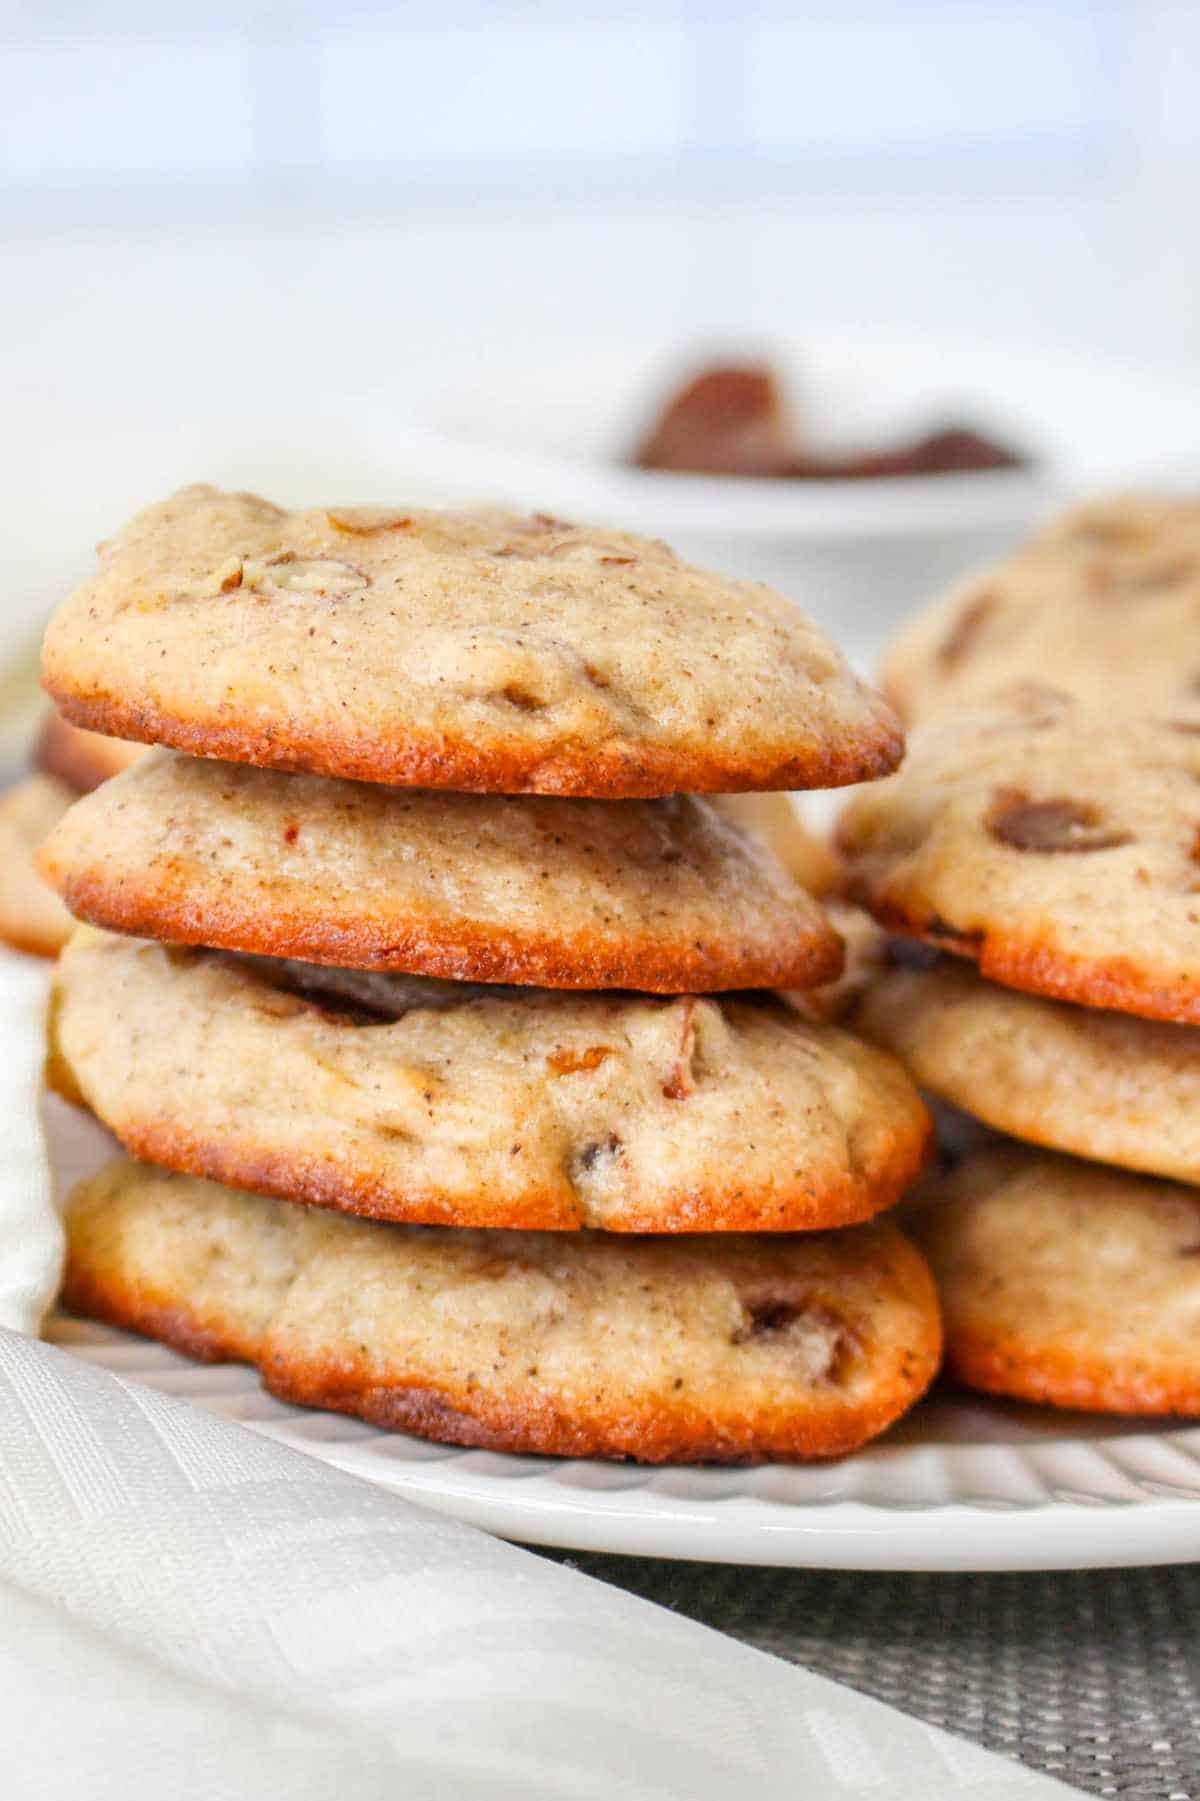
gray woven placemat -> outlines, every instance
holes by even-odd
[[[1095,1794],[1133,1801],[1200,1801],[1200,1567],[1013,1575],[887,1575],[760,1569],[574,1554],[567,1560],[589,1573],[822,1674]]]

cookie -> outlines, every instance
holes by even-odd
[[[106,927],[162,939],[366,968],[395,969],[453,979],[684,992],[782,985],[805,987],[838,975],[842,945],[818,906],[768,852],[698,797],[619,803],[535,796],[462,795],[275,772],[158,750],[78,804],[43,850],[38,865],[76,915]]]
[[[1187,647],[1200,643],[1200,499],[1130,494],[1092,503],[1064,514],[1007,559],[960,582],[902,628],[882,661],[884,691],[910,723],[973,707],[998,686],[1030,678],[1056,685],[1088,703],[1110,711],[1200,719],[1200,649],[1189,664]]]
[[[861,1221],[894,1202],[923,1165],[929,1130],[924,1106],[896,1060],[834,1028],[806,1024],[772,998],[718,1000],[485,989],[176,950],[83,929],[63,953],[54,1006],[53,1043],[83,1097],[128,1149],[148,1160],[260,1191],[381,1218],[444,1224],[623,1231],[800,1230]]]
[[[842,1022],[852,1014],[859,998],[886,965],[887,936],[872,918],[861,909],[836,898],[826,901],[827,916],[843,941],[844,961],[842,974],[833,981],[809,989],[783,991],[786,1001],[804,1017],[813,1021]]]
[[[1200,1029],[1059,1002],[987,982],[967,965],[942,958],[929,967],[891,967],[869,984],[852,1019],[853,1028],[900,1057],[921,1087],[965,1110],[997,1130],[1032,1143],[1135,1170],[1200,1184]]]
[[[970,1387],[1055,1406],[1137,1414],[1200,1413],[1200,1190],[1003,1143],[974,1153],[947,1175],[931,1180],[920,1204],[906,1210],[905,1223],[931,1260],[940,1288],[945,1321],[947,1370]]]
[[[993,712],[961,715],[917,730],[902,772],[854,798],[839,823],[839,841],[848,861],[848,892],[885,924],[977,961],[984,976],[1005,984],[1087,1005],[1200,1024],[1200,734],[1184,725],[1120,719],[1042,690],[1019,708],[1011,695]]]
[[[144,746],[81,729],[50,709],[46,714],[34,745],[32,760],[35,769],[56,778],[76,794],[89,793],[103,782],[122,772],[143,752]]]
[[[46,836],[63,817],[75,799],[71,790],[51,776],[38,774],[21,781],[0,796],[0,942],[20,951],[54,958],[72,932],[73,920],[60,900],[34,867],[33,856]]]
[[[358,1415],[375,1425],[449,1443],[510,1452],[668,1462],[740,1463],[839,1456],[882,1432],[920,1396],[937,1367],[940,1337],[937,1300],[926,1265],[902,1235],[886,1222],[834,1234],[764,1239],[742,1236],[654,1239],[407,1227],[344,1219],[121,1160],[75,1190],[68,1204],[65,1303],[72,1310],[159,1338],[194,1356],[256,1363],[266,1389],[287,1401]]]
[[[856,679],[835,647],[798,606],[768,588],[690,567],[659,542],[534,515],[338,507],[290,513],[257,497],[197,486],[144,511],[102,549],[100,570],[55,613],[44,645],[44,683],[68,718],[97,731],[263,766],[427,787],[610,797],[840,785],[880,775],[899,761],[903,740],[888,706]]]
[[[91,789],[141,754],[143,748],[81,731],[50,711],[35,742],[32,758],[35,774],[0,795],[0,942],[25,953],[47,957],[56,956],[72,931],[75,922],[34,864],[34,854],[67,812],[77,794]]]
[[[744,831],[762,840],[795,881],[814,895],[823,896],[835,889],[841,878],[840,862],[832,846],[805,823],[791,797],[782,793],[743,793],[711,796],[712,804]]]

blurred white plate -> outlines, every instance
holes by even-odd
[[[392,423],[426,429],[438,476],[471,486],[483,478],[543,494],[547,504],[589,502],[638,529],[698,529],[797,536],[872,535],[1010,524],[1051,494],[1137,480],[1200,480],[1200,431],[1192,382],[1132,361],[980,341],[815,327],[765,344],[697,346],[622,343],[523,346],[509,355],[439,357],[418,374],[406,372]],[[679,380],[710,361],[768,361],[783,379],[802,430],[817,444],[852,448],[886,443],[949,421],[971,424],[1028,451],[1037,464],[1031,469],[849,481],[787,481],[665,473],[632,468],[622,461]],[[359,431],[381,458],[387,453],[376,432],[388,427],[377,412]]]
[[[805,436],[823,445],[860,447],[902,438],[947,418],[966,419],[1016,442],[1041,447],[1046,439],[1044,408],[1022,406],[1005,377],[977,346],[954,352],[941,345],[815,330],[799,339],[777,341],[767,351],[683,357],[661,345],[579,343],[568,347],[527,346],[510,357],[440,359],[430,370],[427,385],[406,383],[405,413],[432,433],[465,482],[486,474],[545,495],[547,504],[584,501],[637,530],[708,530],[824,536],[919,532],[955,523],[965,506],[972,520],[1005,524],[1022,515],[1043,484],[1031,470],[857,481],[786,481],[668,473],[631,468],[624,460],[677,381],[709,361],[767,360],[780,373]]]
[[[48,1336],[78,1356],[193,1403],[437,1510],[513,1539],[565,1548],[741,1563],[832,1568],[954,1570],[1074,1568],[1200,1560],[1200,1428],[1067,1415],[954,1398],[928,1400],[881,1442],[835,1464],[748,1469],[664,1468],[514,1456],[449,1448],[376,1429],[340,1415],[302,1410],[267,1397],[252,1370],[233,1364],[197,1365],[150,1341],[63,1316],[53,1322]],[[112,1140],[84,1116],[53,1102],[49,1111],[51,1151],[63,1187],[113,1154]]]
[[[96,418],[46,433],[33,458],[12,457],[5,605],[0,610],[0,660],[30,652],[49,607],[90,567],[90,546],[140,507],[188,480],[251,487],[287,503],[492,500],[622,525],[663,537],[697,561],[768,581],[790,593],[863,656],[911,606],[974,563],[995,555],[1070,492],[1137,481],[1200,482],[1200,424],[1194,381],[1111,360],[977,342],[815,326],[762,345],[712,346],[713,353],[765,354],[788,376],[803,423],[820,441],[882,442],[955,415],[1027,447],[1040,458],[1037,469],[860,482],[774,483],[639,471],[620,463],[668,390],[687,367],[676,344],[526,342],[482,356],[408,353],[370,394],[349,393],[330,383],[300,411],[254,408],[231,431],[227,395],[215,390],[213,411],[158,419]]]
[[[414,469],[449,497],[494,498],[661,535],[694,559],[777,584],[845,638],[880,637],[908,608],[974,563],[996,555],[1071,493],[1138,482],[1195,483],[1200,477],[1200,425],[1192,383],[1121,361],[963,340],[814,327],[761,344],[711,346],[712,356],[764,358],[781,371],[794,394],[797,415],[819,443],[881,444],[949,419],[969,423],[1026,449],[1038,460],[1027,470],[862,481],[791,482],[640,471],[621,462],[680,376],[707,360],[704,346],[623,343],[538,344],[482,357],[438,358],[358,415],[358,428],[379,462]]]

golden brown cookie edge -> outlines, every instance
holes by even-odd
[[[870,1399],[831,1418],[780,1408],[752,1424],[740,1415],[719,1426],[705,1410],[673,1401],[670,1418],[634,1420],[626,1412],[569,1415],[548,1405],[514,1408],[475,1389],[436,1386],[425,1373],[412,1382],[380,1383],[356,1380],[335,1358],[273,1359],[231,1330],[188,1311],[186,1304],[86,1261],[71,1233],[61,1302],[68,1311],[146,1336],[203,1361],[237,1360],[256,1366],[266,1391],[292,1404],[351,1414],[378,1427],[460,1446],[515,1454],[632,1459],[641,1462],[747,1464],[828,1459],[848,1454],[877,1437],[913,1406],[938,1372],[942,1341],[937,1292],[925,1258],[897,1228],[882,1222],[871,1229],[885,1252],[879,1272],[894,1281],[925,1325],[922,1339],[889,1347],[888,1363]]]
[[[166,745],[191,754],[291,772],[309,772],[371,782],[479,793],[529,793],[584,798],[655,798],[677,793],[716,793],[833,788],[874,780],[895,770],[904,754],[904,733],[887,703],[872,694],[875,734],[851,733],[836,744],[783,745],[734,761],[698,750],[691,754],[647,744],[580,746],[567,740],[554,750],[533,751],[515,734],[494,734],[486,747],[452,734],[390,741],[368,734],[305,731],[299,720],[282,720],[269,730],[250,730],[228,719],[182,720],[128,697],[79,691],[49,660],[42,681],[63,715],[74,724],[110,737]]]
[[[76,918],[120,934],[342,967],[402,972],[452,980],[578,990],[622,989],[667,994],[766,988],[808,989],[837,979],[843,967],[843,943],[813,900],[809,934],[782,932],[772,949],[737,951],[700,943],[682,931],[673,943],[629,933],[616,945],[589,936],[513,931],[464,919],[442,923],[414,918],[406,929],[395,920],[360,919],[354,925],[340,924],[318,909],[238,906],[230,895],[202,913],[191,896],[165,881],[136,888],[110,863],[73,871],[54,857],[52,847],[35,865]]]
[[[1112,957],[1104,959],[1073,957],[1045,939],[1018,935],[990,928],[962,928],[909,898],[852,872],[847,881],[847,894],[887,929],[977,963],[981,976],[1011,988],[1088,1007],[1118,1011],[1183,1024],[1200,1024],[1200,969],[1194,979],[1172,974],[1158,975],[1132,958]]]
[[[341,1160],[287,1155],[238,1138],[235,1129],[210,1138],[191,1132],[178,1122],[96,1114],[133,1157],[169,1169],[281,1200],[293,1201],[380,1222],[477,1228],[575,1232],[584,1224],[578,1203],[562,1188],[535,1187],[497,1203],[486,1184],[471,1199],[439,1197],[429,1191],[361,1177]],[[932,1128],[926,1118],[891,1133],[886,1152],[856,1180],[819,1194],[799,1182],[783,1195],[778,1188],[750,1191],[738,1181],[725,1193],[701,1188],[679,1192],[668,1205],[639,1208],[634,1202],[607,1213],[604,1230],[620,1235],[746,1232],[787,1233],[828,1230],[868,1222],[893,1207],[926,1167],[932,1147]],[[69,1063],[58,1085],[66,1093],[76,1081]]]

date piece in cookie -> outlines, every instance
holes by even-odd
[[[848,861],[848,892],[885,925],[976,961],[986,978],[1073,1002],[1188,1023],[1200,1023],[1200,733],[1174,723],[1120,718],[1075,704],[1052,690],[1001,695],[992,711],[960,715],[918,730],[901,773],[855,796],[839,821],[838,840]]]

